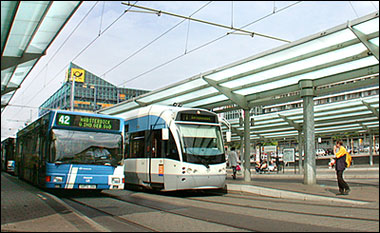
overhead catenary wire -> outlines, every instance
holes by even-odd
[[[278,38],[273,36],[267,35],[260,33],[248,31],[241,28],[236,28],[227,26],[220,24],[215,23],[208,21],[198,19],[189,17],[164,11],[154,9],[141,6],[138,6],[134,4],[126,3],[121,3],[125,5],[134,7],[139,8],[150,11],[155,12],[160,15],[163,14],[165,14],[173,16],[191,20],[201,23],[209,24],[214,26],[235,30],[233,31],[238,31],[249,34],[250,35],[255,35],[264,37],[272,39],[277,40],[284,42],[290,43],[291,41],[280,38]]]
[[[233,32],[229,32],[221,36],[195,48],[189,51],[188,50],[186,54],[182,54],[171,59],[144,72],[132,78],[125,81],[118,85],[119,86],[125,85],[125,84],[143,76],[168,64],[182,57],[200,49],[209,45],[224,38],[229,35],[236,31],[236,30],[231,31]],[[301,2],[302,1],[297,2],[289,5],[280,9],[275,12],[272,12],[248,24],[244,25],[241,29],[247,27],[264,19],[274,14],[278,13],[291,7]]]
[[[181,24],[187,20],[185,19],[184,19],[178,23],[158,36],[150,42],[145,45],[126,58],[122,61],[105,72],[100,76],[103,77],[105,77],[104,76],[118,67],[126,61],[133,57],[142,51],[162,37],[177,27]],[[204,5],[190,15],[191,16],[195,14],[204,8],[212,2],[213,1],[210,1]],[[120,86],[119,84],[118,86]]]

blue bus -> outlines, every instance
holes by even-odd
[[[124,123],[123,119],[105,115],[57,110],[51,110],[17,133],[16,142],[16,172],[19,177],[37,186],[54,189],[90,189],[94,190],[115,189],[124,189],[123,137]]]

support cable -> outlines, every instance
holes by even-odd
[[[233,14],[233,3],[235,2],[231,1],[231,30],[233,27],[233,17],[234,19]]]
[[[351,1],[349,1],[349,3],[355,14],[358,19],[359,16],[354,7],[353,6]]]
[[[105,1],[103,1],[103,6],[101,16],[99,30],[98,36],[100,36],[101,32],[101,30],[103,18],[105,5]]]

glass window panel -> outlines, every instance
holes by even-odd
[[[267,133],[274,132],[283,131],[292,130],[295,128],[293,127],[283,127],[279,128],[270,128],[263,130],[257,130],[256,128],[252,129],[252,128],[250,129],[255,131],[253,132],[259,134],[263,133]]]
[[[5,47],[4,54],[6,56],[21,56],[29,42],[31,37],[43,14],[45,10],[48,3],[43,1],[39,2],[21,1],[16,15],[11,30],[7,46]]]
[[[377,59],[372,56],[353,61],[342,64],[336,66],[330,67],[315,71],[306,73],[282,80],[277,81],[249,88],[239,90],[234,92],[238,93],[236,94],[246,95],[250,94],[257,93],[282,87],[289,86],[287,85],[297,84],[299,80],[304,79],[316,79],[348,71],[365,67],[373,65],[378,64]]]
[[[205,76],[214,80],[219,80],[239,74],[245,72],[276,63],[296,57],[312,52],[325,48],[330,46],[348,41],[356,38],[354,34],[350,30],[346,29],[323,37],[315,39],[306,43],[301,44],[284,50],[279,51],[263,57],[223,70],[213,74]]]
[[[3,90],[3,86],[6,86],[8,84],[9,80],[11,77],[15,68],[16,67],[10,67],[10,68],[2,70],[1,71],[1,85]]]
[[[30,46],[27,50],[27,52],[34,53],[40,53],[44,51],[54,38],[57,34],[62,26],[66,21],[77,4],[76,2],[58,1],[54,1],[53,5],[50,7],[49,11],[39,27],[38,31],[32,41]]]
[[[331,62],[349,57],[360,53],[366,51],[366,47],[360,43],[348,47],[330,52],[303,60],[299,61],[272,69],[254,74],[246,77],[229,82],[222,84],[222,86],[232,88],[243,85],[247,84],[251,84],[257,82],[269,79],[274,77],[283,75],[301,70],[310,68],[315,67],[319,65],[326,64]]]
[[[345,114],[342,114],[338,116],[336,115],[329,116],[323,117],[319,117],[315,120],[321,121],[324,120],[328,120],[340,118],[349,117],[359,116],[365,114],[371,114],[371,112],[370,111],[367,111],[363,112],[353,112]]]
[[[369,42],[377,46],[378,48],[379,46],[379,37],[369,40]]]
[[[260,135],[266,137],[272,136],[287,135],[298,135],[298,132],[296,131],[286,131],[285,132],[269,133],[265,133]]]
[[[344,128],[356,127],[360,127],[360,125],[358,124],[346,124],[344,125],[334,126],[326,127],[322,127],[317,129],[320,130],[325,130],[334,129],[338,130]]]
[[[333,132],[337,132],[335,131],[339,130],[339,128],[335,128],[337,129],[323,130],[316,129],[315,132],[318,133],[322,133]],[[363,128],[361,127],[352,127],[350,128],[340,128],[340,129],[345,130],[360,130]]]
[[[359,107],[347,108],[343,109],[339,109],[335,111],[331,111],[319,112],[315,113],[315,117],[324,116],[328,114],[330,115],[332,114],[336,116],[339,116],[337,115],[353,112],[358,113],[362,113],[363,111],[367,112],[368,110],[365,106],[361,106]]]
[[[15,92],[16,91],[12,91],[12,92],[7,93],[3,95],[1,95],[1,103],[2,107],[3,105],[7,105],[9,103],[10,99],[13,95]]]
[[[365,34],[369,34],[374,32],[378,32],[379,30],[379,18],[377,17],[373,19],[362,23],[355,26],[353,26],[353,28],[358,30]]]
[[[49,3],[49,1],[21,1],[20,4],[19,8],[17,13],[16,20],[28,21],[32,21],[36,22],[40,21],[41,18],[44,13],[46,8]]]
[[[270,124],[271,127],[274,127],[285,126],[289,124],[286,122],[282,122],[284,123],[278,123]],[[269,126],[265,124],[266,125],[256,125],[253,127],[251,128],[254,130],[267,127]]]
[[[36,63],[37,59],[35,59],[28,62],[26,62],[17,66],[16,71],[15,69],[14,75],[11,80],[11,82],[17,85],[17,86],[21,84],[22,82],[26,77],[26,76],[30,70],[31,70],[35,63]]]

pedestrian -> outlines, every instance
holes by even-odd
[[[229,164],[233,171],[233,176],[232,174],[233,179],[236,179],[236,172],[237,172],[236,168],[238,164],[238,157],[236,152],[235,151],[235,147],[232,147],[228,154],[228,160]]]
[[[339,189],[339,193],[336,194],[338,195],[348,195],[350,189],[348,185],[344,180],[343,177],[343,173],[346,167],[346,157],[347,152],[344,146],[342,141],[337,141],[335,147],[334,145],[334,150],[335,158],[334,156],[335,162],[335,167],[337,176],[337,180]]]

